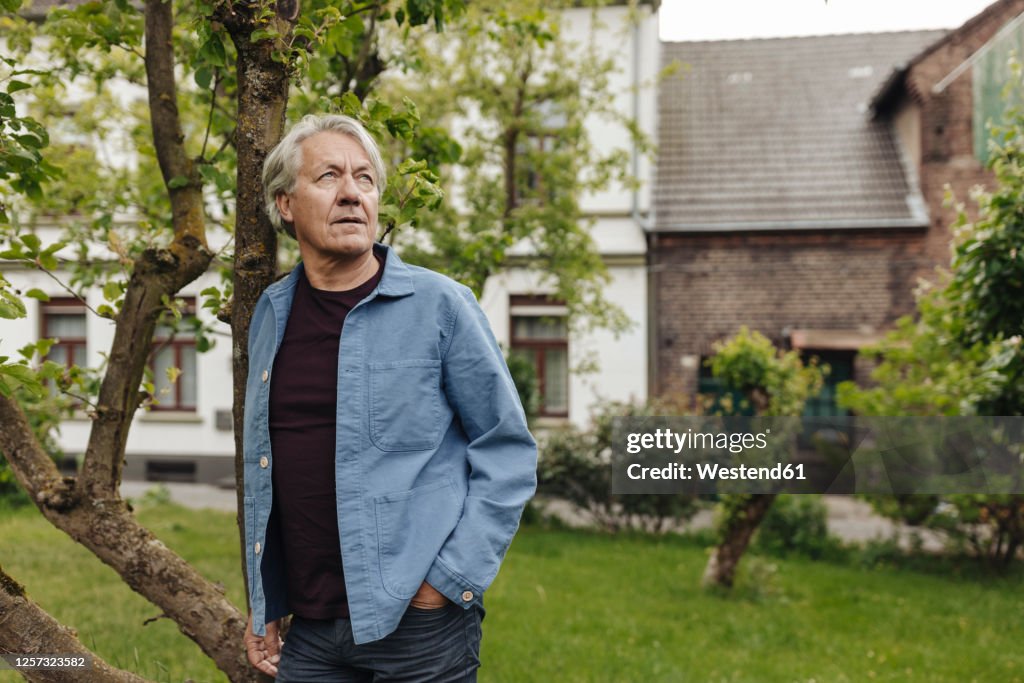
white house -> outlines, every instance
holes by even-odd
[[[480,301],[500,342],[508,348],[535,354],[544,396],[539,426],[556,425],[566,420],[580,427],[586,424],[595,405],[603,401],[643,401],[648,395],[647,331],[648,319],[645,223],[649,210],[652,163],[634,148],[625,129],[605,121],[589,121],[590,138],[607,148],[632,149],[632,173],[643,183],[638,191],[617,187],[582,198],[582,209],[593,222],[592,235],[612,278],[604,291],[608,300],[624,309],[634,324],[628,332],[616,336],[607,330],[575,335],[563,325],[552,324],[551,318],[566,314],[564,308],[546,304],[536,295],[546,293],[537,274],[518,268],[489,279]],[[618,111],[635,119],[646,136],[654,140],[656,96],[654,85],[659,57],[657,15],[646,5],[639,10],[639,21],[633,24],[628,6],[613,6],[600,9],[597,28],[591,25],[594,14],[584,7],[564,11],[563,31],[568,39],[582,44],[595,29],[595,42],[620,65],[609,83]],[[596,371],[573,371],[592,362]]]

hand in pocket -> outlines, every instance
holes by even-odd
[[[445,607],[450,601],[442,594],[425,581],[424,581],[412,599],[410,604],[414,607],[421,609],[439,609]]]

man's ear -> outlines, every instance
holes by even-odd
[[[290,209],[290,199],[289,195],[283,192],[281,192],[276,195],[275,200],[280,214],[283,220],[290,223],[292,222],[292,215]]]

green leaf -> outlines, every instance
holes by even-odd
[[[19,385],[33,394],[38,396],[43,394],[43,387],[36,374],[31,368],[25,365],[17,364],[8,364],[4,365],[0,365],[0,374],[8,387],[15,388]],[[9,380],[13,381],[14,387],[12,386]]]
[[[19,238],[23,244],[29,248],[33,253],[39,250],[41,242],[39,237],[32,233],[28,233],[19,236]]]
[[[38,353],[41,358],[47,355],[52,347],[57,341],[57,339],[45,338],[37,341],[35,346],[36,346]]]
[[[103,296],[107,301],[114,302],[119,298],[123,291],[123,283],[120,281],[113,280],[105,283],[103,287]]]
[[[314,58],[309,61],[308,70],[308,75],[310,80],[316,82],[322,81],[327,78],[329,71],[328,63],[324,60],[319,58]]]
[[[24,304],[18,296],[7,290],[0,289],[0,318],[9,319],[17,319],[25,317],[28,314]]]
[[[43,363],[38,372],[39,377],[43,379],[56,379],[62,376],[67,369],[63,364],[48,360]],[[46,340],[52,343],[55,340]]]
[[[201,291],[200,294],[204,299],[202,306],[205,309],[215,312],[219,310],[223,296],[219,288],[212,286]]]
[[[199,51],[198,56],[213,66],[222,67],[226,66],[226,53],[220,35],[215,33],[202,46]]]
[[[32,358],[37,355],[41,358],[45,356],[56,341],[53,339],[42,339],[37,342],[28,344],[19,349],[18,352],[26,361],[31,361]]]
[[[31,85],[21,81],[13,80],[9,82],[7,89],[8,94],[12,94],[19,91],[31,88]]]
[[[31,298],[44,302],[50,301],[50,296],[43,291],[37,288],[32,288],[25,293],[25,296]]]
[[[189,184],[189,179],[184,176],[174,176],[168,183],[168,188],[173,189],[184,187]]]
[[[280,35],[278,31],[270,29],[257,29],[250,34],[250,43],[257,43],[266,40],[271,40],[275,39]]]
[[[58,251],[62,249],[68,245],[68,242],[64,241],[60,241],[53,244],[42,250],[41,255],[54,255]]]
[[[45,251],[39,255],[38,260],[39,264],[43,269],[51,271],[56,270],[59,266],[57,258],[51,253],[47,253]]]
[[[194,75],[194,79],[196,83],[200,88],[205,90],[209,88],[212,81],[213,73],[212,69],[208,66],[204,65],[197,69]]]

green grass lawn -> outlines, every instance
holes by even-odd
[[[526,527],[517,538],[499,578],[488,593],[481,682],[558,681],[899,681],[1024,682],[1024,579],[975,576],[967,578],[888,567],[872,569],[796,559],[747,558],[741,583],[731,596],[710,594],[696,588],[707,555],[702,547],[687,539],[603,535]],[[0,563],[54,616],[77,629],[82,640],[109,661],[159,681],[218,681],[224,679],[166,618],[141,626],[160,611],[124,587],[114,573],[49,525],[32,508],[13,512],[0,510]],[[161,505],[141,506],[138,515],[155,533],[212,579],[223,583],[236,604],[244,604],[233,515]],[[12,672],[0,672],[0,681],[19,680]]]

